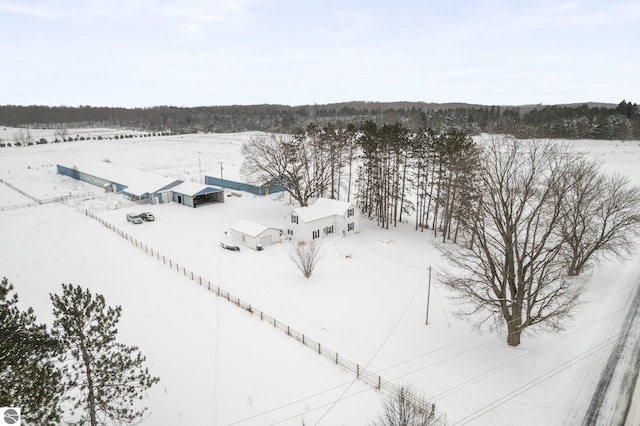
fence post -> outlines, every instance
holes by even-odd
[[[378,382],[377,389],[380,389],[381,387],[381,376],[378,376]]]
[[[277,321],[274,317],[273,322],[274,327],[278,326],[276,325],[277,323]]]
[[[336,351],[335,358],[335,363],[338,364],[338,362],[339,356],[337,352]]]
[[[263,319],[263,313],[261,310],[260,315],[261,322]]]
[[[288,325],[287,328],[287,335],[290,335],[290,329]]]
[[[357,366],[357,378],[359,378],[360,371],[359,368],[359,364],[355,365]]]
[[[321,345],[322,344],[318,343],[318,352],[320,355],[321,351]]]
[[[303,333],[302,338],[302,343],[305,344],[305,336]]]

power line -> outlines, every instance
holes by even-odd
[[[338,389],[351,383],[351,381],[349,381],[327,389],[320,391],[316,393],[296,400],[270,409],[259,413],[249,417],[247,417],[229,424],[228,426],[236,425],[256,418],[295,404],[297,404],[309,399],[314,398],[328,392]]]
[[[542,346],[533,351],[502,364],[489,371],[474,377],[452,388],[450,388],[435,396],[434,398],[438,398],[451,393],[463,389],[479,379],[487,376],[501,370],[506,366],[514,362],[519,361],[563,340],[570,336],[590,327],[595,324],[618,312],[619,311],[612,311],[592,321]],[[230,425],[236,425],[280,409],[312,398],[339,388],[347,384],[346,383],[321,391],[309,396],[280,406],[241,420],[235,422]],[[393,365],[377,371],[376,373],[380,373],[407,363],[471,339],[478,337],[478,334],[455,341],[449,344],[427,352]],[[407,376],[424,369],[452,359],[456,357],[473,351],[496,341],[495,340],[478,345],[445,358],[429,365],[424,366],[392,379],[394,381]],[[273,424],[278,424],[296,417],[331,405],[328,403],[300,413]],[[364,392],[365,391],[341,398],[346,399]],[[560,366],[554,368],[557,370]]]
[[[369,388],[346,396],[341,397],[338,401],[334,401],[333,403],[328,403],[306,410],[302,412],[270,424],[271,425],[277,425],[300,416],[329,406],[333,407],[337,402],[345,400],[364,393],[369,392],[373,390],[373,388]],[[324,413],[322,417],[323,417],[328,413]],[[321,418],[318,422],[323,419]]]
[[[417,269],[425,269],[425,266],[420,266],[402,262],[392,258],[386,255],[379,251],[367,242],[360,234],[356,234],[364,244],[368,247],[373,251],[382,257],[390,261],[406,267]]]
[[[347,385],[352,382],[350,381],[318,392],[303,398],[281,405],[246,418],[242,419],[230,424],[229,426],[238,424],[278,410],[294,404],[302,402],[320,395],[337,389]],[[387,370],[394,368],[422,357],[439,351],[477,337],[477,335],[472,335],[432,350],[399,363],[377,371],[376,373],[380,373]]]
[[[420,281],[413,294],[411,298],[407,304],[396,322],[381,344],[372,356],[367,363],[364,368],[366,370],[370,364],[375,358],[385,345],[398,326],[401,321],[418,293],[428,273],[428,270]],[[357,379],[354,379],[351,383],[326,411],[314,425],[318,425],[350,388]]]
[[[525,392],[562,372],[572,366],[597,353],[606,347],[616,342],[622,333],[622,332],[608,338],[589,349],[584,351],[557,367],[541,375],[510,392],[493,402],[463,418],[452,424],[451,426],[458,425],[464,425],[476,419]],[[635,325],[632,330],[639,326]]]
[[[559,337],[541,346],[530,352],[525,353],[519,356],[497,366],[492,369],[471,378],[461,383],[438,394],[432,396],[432,400],[436,400],[449,395],[467,387],[479,380],[495,373],[501,370],[505,367],[516,362],[529,357],[548,347],[556,344],[562,341],[568,337],[586,329],[603,320],[610,315],[618,313],[617,311],[612,311],[580,327],[565,335]]]

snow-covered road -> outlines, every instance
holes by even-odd
[[[640,369],[640,279],[636,278],[636,288],[633,295],[629,300],[628,310],[621,328],[618,339],[605,367],[601,374],[600,380],[592,398],[583,423],[585,425],[615,424],[620,425],[640,425],[640,411],[637,406],[640,402],[640,388],[638,384],[638,376]]]

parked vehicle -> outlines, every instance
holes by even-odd
[[[233,242],[230,234],[228,231],[223,233],[220,240],[220,244],[222,248],[229,250],[236,251],[240,251],[240,249],[238,245]]]
[[[232,244],[228,244],[222,241],[220,243],[222,248],[224,248],[228,250],[236,251],[240,251],[240,249],[238,245]]]
[[[144,212],[139,214],[139,216],[145,221],[154,221],[155,219],[154,215],[152,213],[148,212]]]
[[[138,215],[129,213],[126,215],[127,221],[131,222],[135,224],[139,224],[143,223],[143,219]]]

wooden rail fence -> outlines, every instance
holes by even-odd
[[[86,199],[90,199],[95,198],[95,192],[87,192],[47,198],[39,199],[26,192],[7,181],[0,178],[0,182],[34,202],[22,203],[5,206],[0,206],[0,211],[31,207],[38,205],[53,203],[65,202],[70,200],[79,198]]]
[[[276,328],[281,330],[290,337],[333,362],[354,373],[355,377],[377,389],[388,392],[393,395],[399,395],[402,391],[400,387],[377,374],[368,370],[361,365],[348,359],[295,329],[271,316],[251,304],[244,301],[203,277],[197,274],[150,247],[132,236],[89,210],[84,210],[85,215],[95,220],[116,233],[136,247],[178,272],[205,287],[210,291],[232,303],[243,310]],[[418,409],[428,413],[435,413],[435,405],[412,394],[408,397],[412,398],[411,403]],[[433,424],[444,424],[444,421],[438,421]]]

